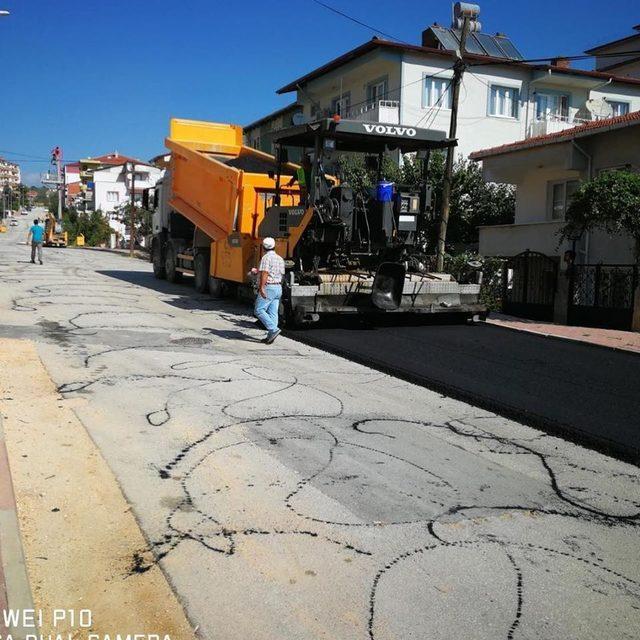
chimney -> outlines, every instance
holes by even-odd
[[[559,57],[551,59],[550,63],[552,67],[567,69],[571,67],[571,62],[569,59],[562,57]]]

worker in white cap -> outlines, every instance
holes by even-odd
[[[254,314],[268,331],[264,340],[265,344],[271,344],[281,332],[278,326],[278,315],[280,300],[282,296],[282,282],[285,272],[285,264],[283,258],[275,252],[275,239],[267,236],[262,242],[265,252],[261,259],[258,270],[258,293],[256,298]]]

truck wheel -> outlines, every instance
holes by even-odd
[[[223,280],[210,276],[208,280],[208,286],[211,297],[216,298],[223,298],[225,293],[225,284]]]
[[[209,287],[209,256],[204,252],[198,251],[194,258],[194,285],[196,290],[200,293],[206,293]]]
[[[176,270],[177,264],[177,252],[173,243],[169,241],[166,246],[164,263],[167,281],[174,283],[180,281],[182,274]]]
[[[166,279],[166,272],[163,255],[162,247],[162,243],[160,239],[153,240],[151,255],[152,254],[153,271],[154,275],[157,279]]]

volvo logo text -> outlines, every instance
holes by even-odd
[[[390,125],[376,124],[364,124],[365,131],[368,133],[374,133],[386,135],[392,135],[414,137],[416,136],[416,129],[409,127],[394,126]]]

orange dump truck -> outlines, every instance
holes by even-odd
[[[258,239],[258,225],[273,202],[278,180],[278,164],[272,156],[243,145],[241,127],[235,125],[172,119],[166,145],[171,151],[170,169],[156,186],[154,197],[153,235],[151,253],[155,276],[175,281],[185,274],[194,276],[196,289],[201,292],[209,291],[213,296],[221,296],[250,281],[249,273],[259,262],[261,255],[261,243]],[[293,205],[299,201],[299,188],[281,187],[281,203]],[[290,254],[289,245],[294,245],[298,238],[294,235],[278,239],[276,250],[282,255]],[[292,177],[296,166],[286,163],[281,168],[282,176]]]
[[[419,184],[403,185],[384,180],[385,158],[412,152],[426,160],[432,149],[444,149],[455,144],[441,131],[336,119],[304,123],[277,133],[277,158],[243,145],[241,128],[234,125],[172,119],[166,145],[172,154],[169,169],[155,188],[151,255],[155,275],[173,282],[186,274],[193,276],[197,290],[217,297],[252,286],[251,270],[259,264],[264,236],[275,237],[277,252],[284,258],[287,270],[283,283],[282,312],[294,324],[315,322],[323,315],[341,313],[376,314],[395,312],[457,314],[466,318],[486,315],[486,308],[478,302],[480,287],[477,282],[458,282],[448,274],[432,273],[427,230],[434,220],[426,172]],[[366,193],[332,177],[340,171],[340,155],[363,153],[367,168],[379,177],[375,187]],[[305,161],[299,167],[286,161],[290,148],[302,149]]]

